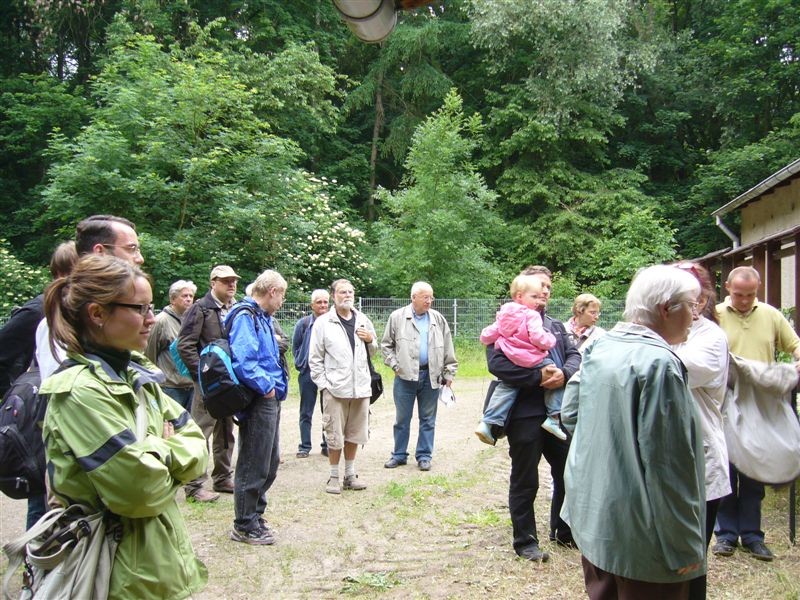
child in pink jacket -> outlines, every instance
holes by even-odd
[[[515,365],[526,368],[541,367],[554,363],[548,357],[549,350],[555,346],[555,337],[544,328],[540,312],[542,287],[537,277],[520,275],[513,280],[510,290],[512,301],[503,305],[497,313],[495,322],[482,331],[480,339],[484,345],[494,344]],[[491,432],[491,425],[503,426],[516,398],[518,390],[500,381],[495,388],[484,411],[483,418],[475,433],[483,442],[494,445],[496,441]],[[560,439],[566,439],[566,435],[559,425],[561,394],[554,394],[548,389],[545,394],[547,417],[541,427]]]

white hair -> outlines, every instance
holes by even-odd
[[[324,289],[314,289],[311,295],[311,303],[313,304],[318,298],[323,297],[329,300],[330,299],[330,295],[328,291]]]
[[[623,317],[626,321],[637,323],[651,327],[660,321],[659,308],[665,306],[671,311],[682,302],[689,300],[695,300],[700,294],[700,285],[696,278],[688,272],[673,266],[657,265],[641,269],[635,276],[626,295],[626,302]]]
[[[172,301],[179,296],[183,289],[190,289],[193,295],[195,295],[197,291],[197,286],[190,280],[178,280],[171,285],[169,289],[169,300]]]
[[[432,294],[433,292],[432,286],[428,283],[424,281],[417,281],[412,285],[410,295],[412,299],[417,293],[429,290]]]

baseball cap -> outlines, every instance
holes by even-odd
[[[219,278],[226,278],[233,277],[240,280],[240,277],[230,266],[226,265],[216,265],[212,270],[210,276],[210,281]]]

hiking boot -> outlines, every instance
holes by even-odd
[[[213,488],[215,492],[234,494],[234,483],[230,479],[225,481],[220,484],[214,484]]]
[[[543,552],[535,542],[518,550],[517,553],[521,558],[531,561],[547,562],[549,560],[549,556],[547,552]]]
[[[561,428],[558,420],[551,417],[547,417],[541,426],[544,430],[558,438],[558,439],[565,440],[567,439],[567,435]]]
[[[393,457],[384,464],[384,468],[393,469],[399,466],[407,465],[407,461],[403,460],[399,460]]]
[[[326,490],[325,488],[326,493],[333,494],[337,494],[337,495],[341,493],[341,488],[340,481],[338,477],[330,477],[326,485]]]
[[[195,492],[191,494],[186,494],[186,501],[194,503],[208,503],[215,502],[219,499],[220,495],[219,493],[211,492],[201,488]]]
[[[270,545],[274,544],[275,540],[269,529],[259,527],[255,529],[247,532],[240,531],[235,528],[231,529],[230,538],[231,540],[244,543],[251,545]]]
[[[430,471],[431,469],[431,461],[427,459],[422,459],[418,461],[418,467],[420,471]]]
[[[358,475],[344,476],[343,489],[348,490],[363,490],[367,488],[366,484],[358,480]]]
[[[742,551],[753,555],[756,559],[769,562],[773,560],[774,556],[767,546],[761,541],[756,541],[751,543],[742,545]]]
[[[717,543],[712,547],[712,553],[717,556],[728,557],[733,555],[736,549],[736,543],[725,539],[718,539]]]
[[[301,450],[296,453],[296,458],[308,458],[309,456],[309,451],[305,450]]]
[[[475,434],[483,443],[494,446],[496,444],[496,440],[491,432],[490,425],[484,422],[481,422],[474,432]]]

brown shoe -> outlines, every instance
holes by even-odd
[[[220,484],[214,484],[213,488],[215,492],[225,493],[232,494],[234,493],[234,484],[230,479]]]
[[[218,493],[210,492],[202,488],[201,488],[194,493],[190,495],[187,494],[187,502],[204,503],[208,503],[215,502],[219,499],[220,495]]]

